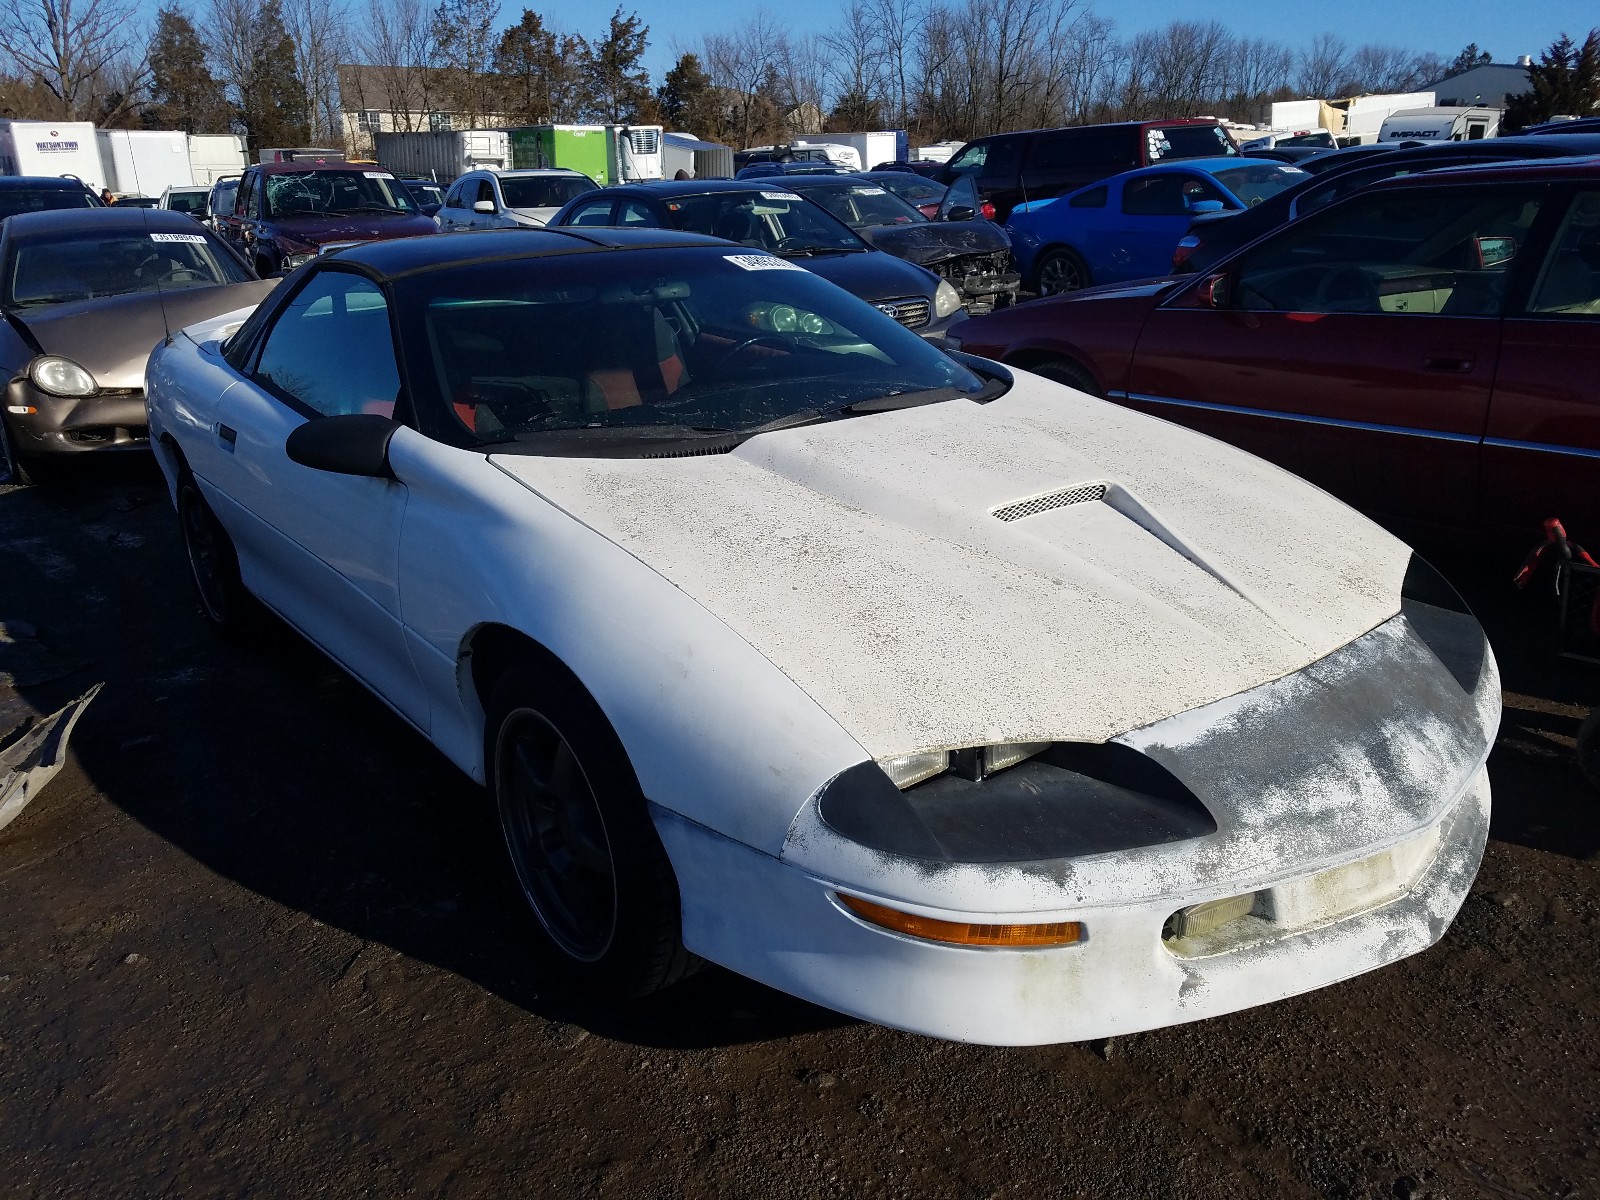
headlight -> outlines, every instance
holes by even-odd
[[[918,753],[880,760],[878,764],[896,786],[903,790],[942,773],[949,768],[950,754],[947,750]]]
[[[953,769],[959,775],[976,780],[1001,772],[1049,749],[1053,743],[1042,741],[1006,743],[951,751],[946,750],[921,752],[879,760],[878,765],[896,786],[903,790]]]
[[[67,397],[87,397],[99,392],[98,384],[87,370],[69,359],[56,356],[43,356],[33,360],[29,368],[29,376],[35,387],[48,394]]]
[[[945,318],[957,312],[962,306],[961,296],[953,286],[947,281],[941,280],[936,288],[935,297],[935,310],[937,318]]]
[[[282,269],[286,271],[292,271],[317,256],[314,252],[286,254],[283,259]]]

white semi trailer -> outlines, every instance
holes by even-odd
[[[96,135],[106,185],[115,193],[160,197],[167,188],[191,186],[195,183],[189,155],[189,136],[181,131],[102,129]]]
[[[16,176],[68,176],[76,178],[98,193],[107,184],[97,143],[95,125],[87,122],[49,122],[0,119],[0,174]]]
[[[398,174],[420,176],[445,184],[470,171],[482,168],[504,169],[513,166],[510,135],[502,130],[463,130],[458,131],[408,132],[380,132],[375,134],[375,156],[381,165]]]

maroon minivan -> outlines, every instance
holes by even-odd
[[[1155,121],[1137,121],[1046,129],[991,135],[971,141],[949,160],[938,178],[947,185],[967,175],[975,178],[981,198],[995,207],[997,220],[1003,223],[1017,204],[1056,197],[1125,171],[1157,163],[1181,159],[1238,155],[1240,151],[1227,130],[1214,118],[1187,118]]]
[[[1558,517],[1581,544],[1600,545],[1600,175],[1600,158],[1569,158],[1421,173],[1382,182],[1258,239],[1200,275],[1090,289],[970,319],[956,333],[964,350],[1023,367],[1213,435],[1279,464],[1413,537],[1505,535],[1524,546],[1541,539],[1543,519]]]
[[[299,160],[254,165],[243,172],[232,212],[216,215],[218,230],[264,277],[295,268],[329,244],[362,242],[437,233],[437,223],[424,214],[404,184],[388,171],[369,164],[355,164],[339,160]]]

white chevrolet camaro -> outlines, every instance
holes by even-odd
[[[1421,950],[1442,936],[1476,873],[1489,821],[1485,760],[1500,716],[1498,672],[1478,624],[1443,580],[1398,541],[1324,493],[1234,448],[1035,377],[939,349],[827,282],[782,260],[691,234],[576,229],[471,234],[360,245],[302,267],[252,313],[191,328],[156,350],[148,369],[150,420],[206,616],[223,632],[241,630],[264,604],[334,658],[493,795],[514,869],[558,968],[611,995],[638,996],[673,982],[702,958],[837,1010],[920,1033],[999,1045],[1097,1038],[1225,1013],[1334,982]]]

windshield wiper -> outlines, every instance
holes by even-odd
[[[774,252],[783,257],[815,256],[819,254],[834,253],[851,253],[868,251],[872,247],[862,246],[841,246],[812,245],[802,247],[785,249]]]
[[[833,411],[854,416],[905,409],[957,399],[978,399],[983,393],[969,393],[953,387],[936,388],[889,394],[845,405]]]
[[[356,205],[340,211],[353,212],[381,212],[405,214],[411,211],[400,207],[380,205]]]

